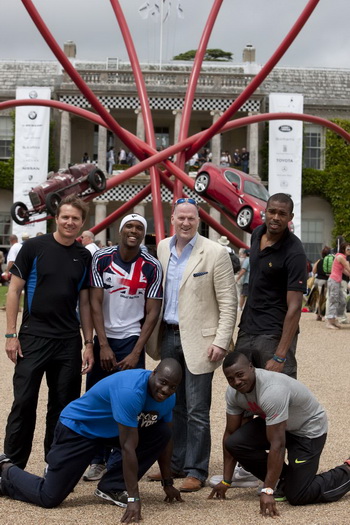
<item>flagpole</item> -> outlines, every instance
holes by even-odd
[[[163,22],[164,4],[164,0],[160,0],[161,5],[160,22],[160,48],[159,65],[159,69],[161,72],[162,68],[162,63],[163,43]]]

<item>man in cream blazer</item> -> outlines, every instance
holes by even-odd
[[[177,392],[177,402],[174,410],[173,429],[174,446],[172,463],[173,477],[186,477],[179,490],[186,492],[199,490],[204,484],[207,477],[210,453],[210,426],[209,415],[211,400],[211,385],[214,371],[226,356],[231,342],[236,319],[237,303],[236,289],[231,262],[227,250],[218,244],[198,234],[199,218],[197,205],[194,199],[180,199],[176,202],[171,220],[175,230],[175,235],[160,242],[158,246],[158,257],[163,269],[165,294],[161,317],[147,348],[149,355],[155,359],[173,357],[181,363],[183,370],[183,378]],[[156,474],[148,478],[161,481],[161,474]]]

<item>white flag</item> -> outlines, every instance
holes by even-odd
[[[177,14],[180,19],[184,19],[184,12],[182,6],[180,2],[178,2],[177,5]]]
[[[146,3],[142,4],[138,11],[142,19],[144,19],[144,20],[148,18],[150,10],[150,6],[148,2],[144,2]]]
[[[160,15],[160,8],[159,4],[155,3],[154,2],[153,8],[151,5],[150,11],[149,13],[152,19],[156,21],[159,19]]]
[[[171,7],[171,2],[170,0],[166,3],[168,4],[167,7],[165,6],[166,2],[166,0],[163,0],[164,7],[163,8],[163,24],[166,21],[170,13]]]

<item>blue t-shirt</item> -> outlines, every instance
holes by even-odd
[[[61,413],[60,418],[61,423],[77,433],[91,439],[100,438],[111,438],[119,435],[118,423],[130,427],[145,427],[155,424],[161,420],[169,423],[172,419],[172,413],[175,403],[175,393],[162,402],[156,402],[148,391],[148,382],[151,371],[138,369],[119,372],[100,381],[83,395],[66,406]]]

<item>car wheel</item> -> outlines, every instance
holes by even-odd
[[[251,223],[253,219],[253,211],[251,208],[247,207],[243,207],[238,213],[236,221],[238,226],[242,229],[248,231]]]
[[[195,191],[199,194],[204,194],[206,193],[209,186],[210,181],[210,177],[208,173],[204,172],[203,172],[199,174],[198,174],[196,178],[194,187]]]
[[[48,214],[55,216],[57,211],[58,205],[61,201],[61,197],[58,193],[52,192],[46,196],[45,203]]]
[[[106,187],[106,179],[104,173],[99,169],[96,168],[90,172],[88,176],[88,181],[92,189],[96,192],[102,192]]]
[[[29,212],[27,207],[24,203],[20,202],[15,202],[11,207],[10,213],[12,218],[17,224],[22,225],[26,224],[29,220]]]

